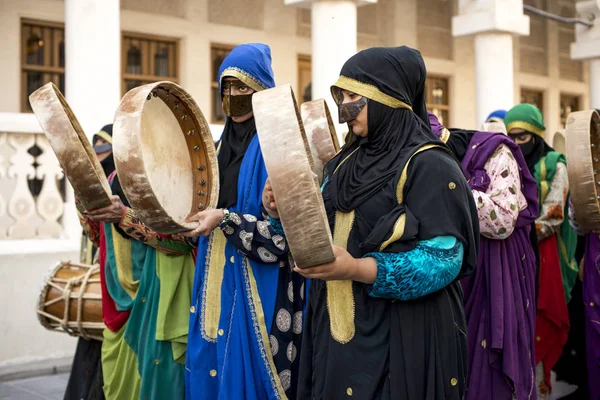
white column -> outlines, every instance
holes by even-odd
[[[523,2],[519,0],[459,0],[459,15],[453,18],[453,37],[470,36],[475,36],[475,64],[476,112],[477,124],[481,124],[490,113],[498,109],[510,109],[514,104],[513,35],[529,35],[529,17],[523,14]]]
[[[65,0],[65,79],[65,95],[68,102],[87,136],[91,139],[92,135],[105,125],[113,122],[115,112],[120,99],[120,0]],[[77,218],[71,185],[67,185],[67,194],[63,224],[66,237],[75,240],[81,235],[81,227]]]
[[[475,68],[476,90],[476,112],[477,124],[482,123],[491,112],[498,109],[509,109],[514,105],[513,46],[513,39],[511,34],[503,33],[484,33],[475,35]]]
[[[357,52],[357,7],[355,1],[324,1],[312,3],[312,99],[324,98],[327,102],[334,121],[338,123],[337,108],[330,93],[330,87],[337,81],[342,67],[346,61]],[[337,128],[338,134],[348,130],[345,124]]]
[[[348,131],[347,124],[337,124],[338,118],[337,108],[331,95],[330,88],[338,79],[343,64],[357,52],[357,6],[376,3],[377,0],[284,0],[284,4],[302,7],[311,7],[312,51],[312,99],[326,99],[339,136]]]
[[[575,60],[589,60],[589,88],[590,108],[600,108],[600,0],[595,1],[581,1],[576,4],[577,12],[582,18],[593,21],[594,25],[590,28],[580,25],[576,25],[576,41],[571,44],[571,58]]]
[[[590,108],[600,109],[600,58],[590,60],[589,66],[589,74],[590,96]]]
[[[120,97],[120,0],[65,0],[66,58],[66,98],[89,138],[104,125],[112,122]]]

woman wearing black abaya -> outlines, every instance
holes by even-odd
[[[312,279],[302,345],[298,399],[336,399],[352,396],[361,399],[462,399],[465,390],[466,368],[466,326],[462,303],[462,294],[458,279],[470,273],[476,265],[479,232],[476,209],[467,183],[456,160],[430,130],[424,100],[425,67],[419,52],[407,47],[367,49],[347,60],[332,91],[339,108],[340,122],[348,122],[352,134],[342,150],[327,166],[328,174],[322,192],[334,239],[336,259],[333,263],[296,271]],[[267,198],[265,206],[269,209],[276,204]]]

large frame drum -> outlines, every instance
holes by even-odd
[[[310,148],[291,86],[284,85],[253,94],[253,108],[260,144],[274,194],[277,200],[278,210],[295,263],[300,269],[334,261],[331,234],[317,178],[313,172],[314,166]]]
[[[571,113],[567,118],[566,129],[566,151],[570,189],[571,196],[578,224],[585,230],[600,233],[600,206],[599,202],[600,184],[600,115],[594,110]]]
[[[307,141],[310,147],[314,168],[314,172],[319,176],[319,182],[323,181],[324,168],[327,162],[333,158],[340,148],[338,137],[325,100],[321,99],[304,103],[300,106],[302,121],[306,133]]]
[[[100,270],[98,265],[87,265],[68,261],[60,263],[51,269],[45,280],[38,300],[37,311],[40,323],[49,330],[69,333],[70,335],[99,340],[103,340],[103,331],[105,327],[102,317]]]
[[[197,104],[186,91],[174,83],[164,81],[133,88],[123,98],[116,113],[113,129],[114,154],[117,173],[127,199],[143,222],[158,233],[171,234],[192,230],[198,223],[185,223],[186,218],[202,210],[216,207],[219,189],[218,165],[214,144],[209,127]]]
[[[111,192],[110,187],[104,172],[92,147],[78,121],[59,89],[52,83],[48,83],[31,94],[29,98],[33,110],[46,136],[77,196],[86,210],[93,210],[112,205],[110,198]]]

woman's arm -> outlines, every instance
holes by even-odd
[[[536,229],[539,240],[542,240],[554,234],[560,233],[561,226],[565,217],[564,212],[568,196],[568,189],[569,191],[567,169],[565,164],[559,162],[548,193],[544,202],[541,206],[540,216],[536,220]]]

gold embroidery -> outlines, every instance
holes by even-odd
[[[397,187],[397,199],[399,204],[403,204],[403,192],[404,186],[406,182],[408,173],[408,168],[409,164],[413,157],[419,153],[435,147],[444,149],[441,145],[431,144],[426,144],[420,148],[415,151],[411,156],[404,167]]]
[[[259,338],[258,346],[266,369],[270,378],[272,388],[277,399],[286,399],[285,391],[282,386],[279,376],[276,371],[276,369],[271,352],[270,341],[265,321],[262,303],[259,294],[257,285],[252,268],[245,255],[242,261],[242,266],[248,303],[256,336]]]
[[[452,182],[451,181],[448,185],[449,189],[452,190],[456,189],[456,183]]]
[[[116,265],[116,268],[118,279],[126,293],[133,299],[135,299],[139,284],[139,280],[134,280],[133,275],[133,269],[131,253],[131,244],[130,240],[124,238],[118,233],[113,225],[111,225],[112,234]]]
[[[544,135],[544,131],[542,129],[538,128],[533,125],[526,122],[520,121],[516,121],[509,123],[506,127],[508,134],[512,129],[517,128],[522,129],[526,131],[531,132],[541,137],[545,136]]]
[[[220,77],[220,81],[221,83],[224,77],[233,77],[238,79],[257,92],[262,90],[267,89],[267,86],[253,76],[247,72],[239,68],[233,67],[227,67],[223,72]]]
[[[225,250],[226,240],[224,235],[220,229],[215,229],[210,237],[207,249],[202,297],[201,324],[201,333],[204,339],[211,342],[216,342],[218,326],[221,312],[221,290],[223,278],[225,262]]]
[[[349,77],[344,76],[340,76],[334,86],[344,89],[363,96],[393,108],[400,109],[407,109],[412,111],[412,107],[404,102],[382,92],[374,85],[364,83]]]
[[[443,128],[442,133],[440,137],[440,139],[443,143],[447,143],[447,142],[449,139],[451,134],[449,130],[447,128]]]
[[[112,137],[106,131],[102,131],[102,130],[95,134],[95,136],[98,136],[104,140],[108,143],[112,144]]]
[[[355,326],[354,322],[355,314],[355,305],[353,291],[353,281],[349,280],[326,281],[327,293],[327,306],[329,315],[331,335],[338,342],[342,344],[348,343],[355,336]],[[335,245],[347,248],[348,238],[353,225],[355,215],[354,211],[347,213],[338,212],[336,214],[333,241]]]
[[[381,252],[385,250],[390,244],[400,239],[404,233],[406,218],[406,214],[402,214],[396,222],[394,226],[392,234],[389,239],[386,240],[381,246],[379,251]]]
[[[549,186],[547,180],[547,171],[545,161],[545,157],[541,159],[540,166],[540,174],[541,196],[541,200],[542,204],[544,202],[549,191]]]
[[[451,383],[452,386],[456,386],[458,383],[457,379],[456,378],[452,378],[450,383]]]

